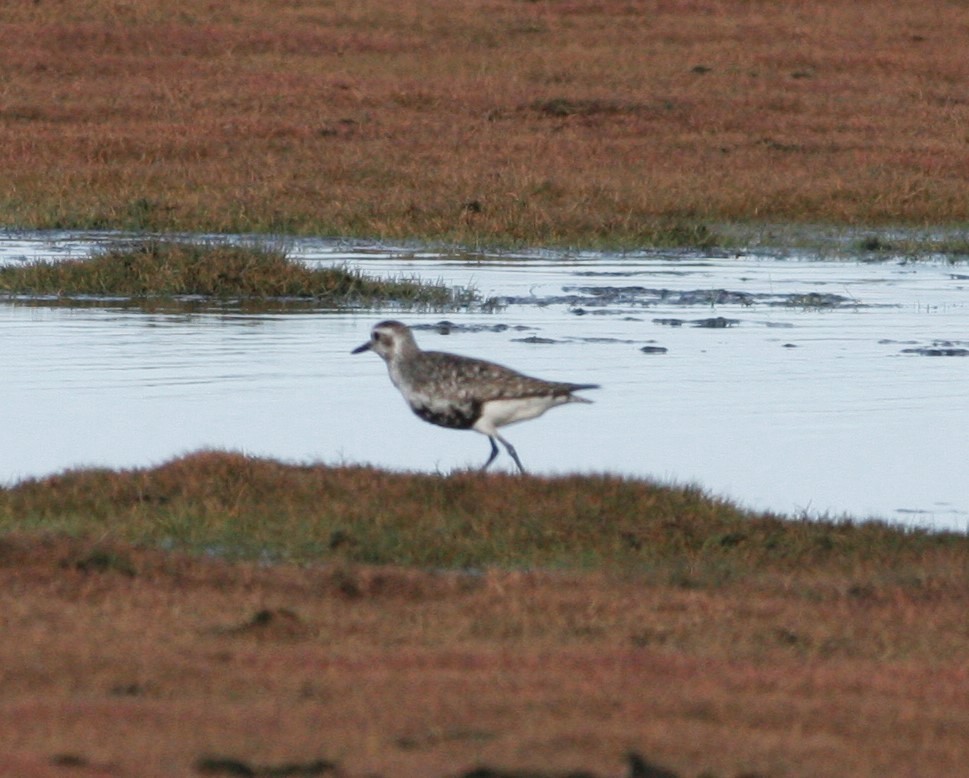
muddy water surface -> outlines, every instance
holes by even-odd
[[[114,301],[89,301],[84,307],[64,307],[43,301],[0,302],[0,425],[0,480],[6,483],[75,466],[147,466],[201,447],[225,448],[297,462],[370,463],[389,468],[441,472],[482,464],[490,448],[483,436],[431,427],[409,413],[374,354],[350,355],[374,322],[392,315],[416,326],[421,346],[482,356],[546,378],[602,383],[591,405],[571,405],[505,431],[531,472],[616,472],[699,486],[749,506],[790,514],[871,516],[918,525],[966,530],[969,520],[969,266],[938,260],[833,261],[803,253],[706,255],[689,252],[483,256],[309,240],[289,242],[292,254],[310,263],[348,263],[377,275],[414,275],[475,288],[498,303],[493,309],[462,312],[339,311],[244,313],[231,308],[169,313],[121,307]],[[0,235],[0,261],[84,255],[114,235]]]

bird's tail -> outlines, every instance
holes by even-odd
[[[593,401],[581,396],[572,394],[573,392],[591,389],[596,389],[600,388],[600,385],[594,384],[578,384],[569,386],[568,402],[592,403]]]

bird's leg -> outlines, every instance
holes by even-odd
[[[493,437],[489,436],[489,440],[491,444],[491,451],[490,455],[485,464],[481,468],[482,472],[486,470],[494,460],[498,454],[499,450],[495,441]]]
[[[496,435],[498,439],[504,446],[515,462],[518,467],[521,474],[525,474],[525,470],[520,460],[514,447],[506,440],[500,436]]]

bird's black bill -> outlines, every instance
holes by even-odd
[[[361,353],[372,348],[372,343],[369,341],[361,345],[351,351],[351,354],[356,354]]]

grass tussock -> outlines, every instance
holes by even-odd
[[[146,242],[111,249],[84,259],[50,261],[42,260],[0,267],[0,294],[9,296],[102,297],[144,298],[191,297],[246,301],[301,300],[323,306],[416,305],[439,307],[461,307],[473,303],[477,297],[472,290],[459,290],[415,279],[381,280],[347,268],[313,268],[288,257],[284,251],[271,248],[220,243],[207,244],[161,241]]]
[[[766,570],[793,573],[819,567],[846,570],[879,569],[892,579],[923,585],[945,573],[969,574],[969,537],[909,531],[882,524],[795,520],[747,512],[694,488],[669,487],[612,476],[533,478],[461,472],[448,477],[397,474],[364,467],[293,466],[229,453],[202,452],[150,469],[73,471],[44,479],[26,481],[0,491],[0,530],[5,532],[40,529],[241,556],[305,562],[337,559],[357,563],[411,565],[427,568],[610,568],[659,574],[684,587],[715,585]]]
[[[965,147],[969,108],[961,87],[969,80],[969,60],[961,54],[968,27],[960,3],[941,4],[928,13],[920,0],[866,4],[829,0],[810,13],[797,5],[760,2],[675,3],[647,9],[626,2],[568,3],[378,0],[363,5],[237,2],[231,10],[198,0],[115,2],[94,0],[83,5],[6,3],[0,13],[0,66],[4,75],[0,129],[5,174],[0,182],[0,224],[38,227],[432,237],[459,241],[631,245],[716,241],[705,226],[725,221],[857,224],[967,222]]]

